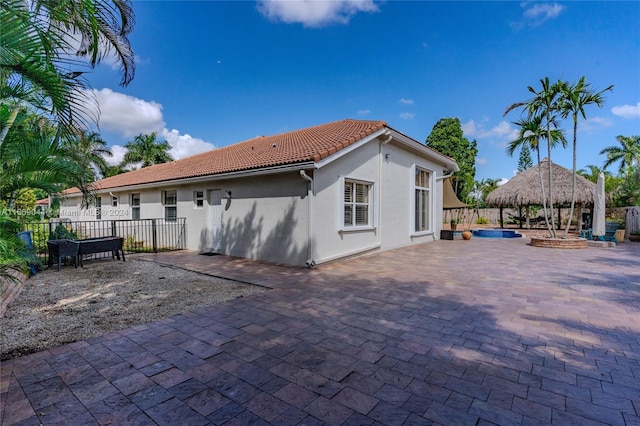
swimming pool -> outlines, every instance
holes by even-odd
[[[516,232],[512,230],[496,229],[474,229],[472,232],[473,236],[480,238],[522,238],[522,234]]]

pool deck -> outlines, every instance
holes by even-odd
[[[526,239],[479,239],[440,241],[365,256],[321,266],[314,270],[293,268],[221,256],[201,256],[189,251],[140,256],[146,259],[273,288],[266,292],[4,362],[0,366],[0,424],[271,424],[294,425],[346,424],[579,425],[640,425],[640,243],[625,243],[615,247],[564,250],[529,247]]]

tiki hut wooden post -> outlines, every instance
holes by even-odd
[[[485,200],[486,204],[500,208],[501,227],[503,227],[502,208],[507,207],[527,206],[527,227],[529,223],[528,207],[534,205],[543,205],[543,200],[538,170],[542,172],[545,197],[548,195],[547,182],[545,178],[548,174],[549,161],[545,157],[539,165],[530,168],[516,175],[506,183],[490,193]],[[558,218],[560,222],[560,207],[570,205],[572,194],[572,174],[570,170],[551,162],[554,190],[554,203],[558,208]],[[596,184],[577,174],[576,179],[576,205],[587,205],[592,204],[596,190]]]

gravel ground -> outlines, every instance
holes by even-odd
[[[263,292],[265,288],[218,278],[142,260],[129,259],[125,262],[110,260],[86,261],[84,268],[63,267],[59,273],[55,267],[41,272],[27,280],[22,291],[9,307],[4,318],[0,318],[0,360],[5,360],[96,336],[175,315],[194,308],[221,303],[247,295]]]

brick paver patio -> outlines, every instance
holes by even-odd
[[[219,256],[200,256],[191,252],[164,253],[147,258],[221,276],[272,287],[270,291],[5,362],[1,366],[1,424],[158,424],[162,425],[245,424],[389,424],[501,424],[640,425],[640,244],[626,243],[614,248],[592,248],[576,251],[532,248],[523,240],[475,240],[467,241],[442,241],[347,260],[311,270],[284,267]]]

